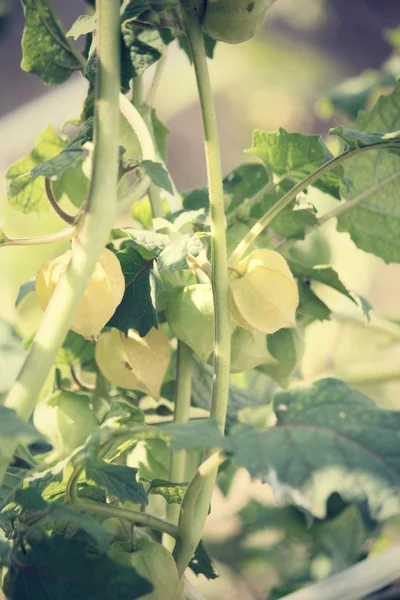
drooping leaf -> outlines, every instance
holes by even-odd
[[[186,234],[177,240],[170,243],[160,254],[157,261],[159,271],[166,270],[170,273],[173,273],[178,270],[187,269],[188,267],[187,259],[189,255],[195,257],[199,256],[200,252],[204,247],[199,237],[195,235]]]
[[[198,419],[184,423],[170,423],[158,425],[156,429],[164,436],[169,436],[171,447],[175,450],[193,448],[211,448],[215,447],[230,450],[230,445],[227,439],[222,436],[215,421],[210,419]]]
[[[36,543],[24,554],[21,550],[17,550],[18,561],[22,568],[12,568],[8,573],[5,585],[5,592],[8,597],[20,600],[38,600],[44,598],[55,598],[63,600],[115,600],[115,594],[118,589],[118,600],[134,600],[152,591],[152,585],[138,574],[133,568],[116,562],[110,559],[106,554],[97,552],[87,546],[87,541],[77,537],[70,538],[61,536],[44,537]]]
[[[155,162],[148,160],[144,160],[139,163],[139,166],[142,166],[154,185],[158,186],[159,188],[163,189],[172,194],[173,192],[172,184],[171,183],[168,172],[161,163]]]
[[[359,154],[345,163],[345,173],[353,183],[350,189],[342,188],[342,196],[345,201],[351,201],[354,205],[338,217],[338,230],[348,232],[356,245],[363,250],[377,255],[387,262],[400,262],[400,212],[398,200],[400,173],[400,157],[391,152],[383,150],[375,150]],[[400,83],[391,94],[380,98],[370,113],[361,112],[353,126],[355,130],[362,132],[378,132],[389,133],[400,129]]]
[[[183,193],[183,205],[185,210],[190,210],[209,209],[209,196],[207,188],[197,188]]]
[[[398,412],[384,410],[376,406],[370,398],[335,379],[323,379],[309,386],[305,385],[277,394],[274,400],[277,423],[275,427],[262,430],[244,424],[236,426],[229,437],[233,447],[236,464],[246,467],[253,477],[261,477],[273,486],[277,502],[281,504],[296,504],[319,518],[324,518],[326,514],[326,503],[332,493],[337,492],[346,502],[359,503],[367,500],[372,517],[379,519],[384,519],[399,512],[400,500],[398,493],[400,474],[400,440],[399,436],[400,416]]]
[[[220,575],[216,572],[215,567],[211,558],[207,551],[206,547],[201,540],[196,549],[193,557],[189,564],[189,568],[197,575],[203,575],[209,580],[217,579]]]
[[[288,329],[284,328],[279,330],[275,333],[267,336],[267,347],[269,352],[277,361],[277,365],[262,365],[257,369],[267,374],[280,384],[282,387],[286,387],[294,370],[295,370],[301,359],[303,351],[303,342],[301,333],[296,329]]]
[[[82,65],[66,38],[62,29],[52,11],[47,0],[21,0],[25,16],[25,27],[22,41],[23,57],[21,66],[24,71],[31,72],[41,77],[45,84],[50,85],[63,83],[74,72],[81,69]]]
[[[224,194],[227,200],[227,214],[245,202],[249,198],[253,197],[266,187],[270,181],[270,176],[265,166],[258,164],[242,164],[226,176],[223,181],[224,189]],[[207,195],[207,207],[208,205],[208,193]]]
[[[71,37],[75,40],[81,36],[93,32],[97,25],[97,15],[95,11],[92,15],[86,14],[79,16],[73,24],[66,34],[67,37]]]
[[[152,327],[158,328],[158,322],[157,313],[155,307],[155,297],[152,264],[153,266],[153,259],[145,259],[138,250],[128,244],[125,248],[120,250],[116,254],[120,262],[125,279],[125,292],[121,302],[107,325],[118,329],[126,335],[129,329],[135,329],[142,338],[149,332]]]
[[[44,179],[32,179],[30,172],[43,162],[57,156],[65,148],[66,142],[56,132],[50,124],[39,134],[32,152],[27,156],[18,160],[10,167],[6,173],[7,195],[10,206],[25,213],[34,212],[40,213],[47,205],[47,199],[44,184]]]
[[[156,111],[153,109],[151,113],[151,122],[153,130],[154,138],[156,147],[163,161],[166,162],[167,160],[167,138],[170,131],[158,117]]]
[[[389,151],[396,154],[400,154],[400,131],[398,131],[387,133],[380,133],[357,131],[347,127],[339,126],[341,127],[334,128],[329,131],[330,135],[334,135],[340,137],[348,146],[352,150],[363,148],[366,148],[373,145],[391,146]]]
[[[304,327],[310,324],[316,320],[324,321],[325,320],[329,320],[331,316],[331,311],[327,305],[320,299],[310,287],[308,281],[300,281],[298,282],[299,298],[299,303],[296,314],[297,318],[300,318]]]
[[[75,165],[79,159],[83,158],[84,154],[83,145],[93,137],[93,118],[90,118],[79,131],[65,146],[61,152],[56,156],[46,161],[41,163],[32,169],[31,174],[32,180],[39,176],[43,176],[51,178],[59,178],[63,172]]]
[[[306,135],[299,133],[290,133],[281,128],[276,132],[271,133],[257,129],[253,134],[253,143],[250,152],[258,156],[272,172],[282,177],[296,181],[302,180],[334,157],[318,135]],[[343,171],[341,167],[337,167],[323,176],[312,185],[339,199],[339,190],[343,177]]]
[[[168,504],[175,504],[173,503],[181,504],[184,495],[187,487],[187,483],[176,483],[164,480],[158,479],[153,479],[150,484],[148,492],[151,495],[161,495],[165,499]]]
[[[214,53],[217,41],[212,38],[206,34],[204,34],[204,42],[205,46],[206,54],[208,58],[213,59],[214,57]],[[177,38],[179,46],[185,53],[191,63],[192,63],[192,56],[190,46],[188,40],[186,36],[179,35]]]
[[[115,497],[122,502],[129,501],[138,504],[147,504],[148,500],[146,492],[142,483],[138,482],[136,478],[137,473],[137,469],[125,465],[111,464],[104,462],[97,462],[87,467],[86,471],[87,477],[106,489],[108,494]]]
[[[31,443],[37,441],[42,441],[43,439],[42,435],[36,430],[34,426],[22,420],[15,411],[4,406],[0,406],[0,435],[9,438],[13,438],[26,443]]]
[[[318,265],[311,267],[292,260],[288,261],[290,269],[295,277],[302,279],[307,279],[319,282],[336,290],[348,298],[357,305],[357,302],[341,281],[336,271],[329,265]]]

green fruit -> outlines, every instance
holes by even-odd
[[[213,39],[233,44],[241,43],[251,39],[254,35],[260,31],[265,21],[267,10],[275,0],[206,0],[206,8],[203,23],[203,30]]]
[[[61,456],[68,456],[75,449],[83,444],[94,428],[98,423],[94,410],[91,406],[89,397],[71,392],[67,391],[57,391],[49,400],[39,403],[35,409],[33,419],[35,427],[48,439]]]
[[[169,296],[167,305],[166,314],[168,322],[173,333],[177,338],[187,344],[197,355],[202,362],[206,363],[213,350],[214,338],[213,296],[210,284],[195,284],[175,289]]]
[[[137,549],[133,552],[129,552],[128,544],[121,543],[117,542],[112,545],[109,552],[110,557],[117,562],[133,567],[137,573],[152,583],[154,588],[153,592],[142,597],[142,600],[180,600],[182,593],[182,583],[180,583],[175,562],[171,554],[165,547],[158,543],[145,539],[141,539],[136,542]]]

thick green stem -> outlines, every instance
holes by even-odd
[[[177,352],[177,363],[174,406],[174,423],[184,423],[188,421],[191,401],[191,396],[193,369],[193,358],[191,349],[179,340]],[[169,481],[176,483],[180,483],[185,480],[186,450],[171,450],[170,454],[169,475]],[[177,504],[169,504],[167,508],[167,519],[173,523],[178,523],[180,511],[180,506]],[[163,544],[172,551],[176,541],[167,536]]]
[[[196,76],[203,121],[210,202],[211,226],[211,257],[212,283],[214,302],[215,338],[214,353],[214,376],[211,409],[211,417],[215,419],[221,431],[224,432],[228,399],[230,367],[230,337],[229,276],[228,270],[225,231],[225,220],[221,162],[218,134],[211,83],[208,71],[203,35],[198,22],[183,10],[184,25],[191,49]],[[201,488],[196,498],[195,505],[189,503],[186,494],[181,507],[180,520],[184,519],[187,526],[183,527],[183,538],[177,546],[175,554],[178,572],[182,576],[200,540],[209,508],[219,466],[215,464],[201,481]],[[187,518],[190,511],[192,516],[190,524]]]
[[[97,6],[98,22],[98,74],[96,86],[95,135],[95,147],[93,165],[93,173],[86,212],[82,215],[77,239],[68,268],[61,279],[49,304],[27,356],[15,383],[11,388],[5,400],[5,406],[15,410],[24,420],[29,418],[35,406],[37,398],[60,348],[63,343],[101,252],[107,243],[116,213],[119,151],[118,146],[119,118],[118,96],[119,92],[119,14],[120,4],[118,0],[98,0]],[[9,441],[1,445],[3,457],[0,468],[0,481],[2,481],[7,465],[15,450],[16,444]]]
[[[361,153],[372,150],[389,150],[395,146],[390,142],[387,144],[377,144],[345,151],[341,154],[324,164],[311,174],[297,184],[263,215],[240,242],[233,252],[229,260],[229,266],[234,267],[255,240],[262,232],[273,220],[285,208],[295,199],[298,194],[311,185],[325,174],[332,170],[348,159],[352,158]],[[344,207],[343,211],[348,209]]]

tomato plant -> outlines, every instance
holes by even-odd
[[[271,598],[359,599],[398,578],[399,545],[378,552],[383,525],[400,514],[400,412],[384,409],[347,382],[331,377],[299,384],[299,366],[309,325],[335,318],[319,289],[330,288],[355,306],[347,318],[385,334],[387,344],[399,343],[398,324],[373,317],[368,301],[349,291],[332,265],[320,263],[318,251],[300,254],[297,244],[335,218],[338,232],[347,232],[357,247],[388,262],[400,263],[397,222],[400,168],[400,85],[383,77],[390,90],[376,99],[379,75],[361,95],[345,84],[332,95],[332,104],[356,117],[354,123],[330,129],[338,150],[333,155],[319,135],[255,129],[248,161],[223,177],[208,62],[220,41],[239,45],[260,31],[273,0],[96,0],[66,34],[47,0],[22,0],[26,22],[22,42],[24,70],[39,76],[47,86],[61,84],[78,71],[89,84],[80,117],[68,123],[68,135],[59,135],[50,125],[39,134],[32,153],[11,165],[6,175],[8,206],[24,215],[44,215],[50,208],[63,222],[63,228],[41,236],[16,238],[1,230],[1,247],[63,243],[65,251],[41,266],[35,279],[21,286],[16,305],[28,322],[35,302],[44,311],[39,325],[19,328],[27,356],[1,407],[0,503],[2,589],[9,600],[55,599],[175,599],[200,597],[187,572],[216,579],[216,566],[201,538],[216,486],[226,494],[239,468],[272,487],[276,505],[268,507],[254,502],[241,511],[242,532],[231,541],[238,565],[249,558],[245,534],[279,526],[286,540],[301,540],[307,549],[307,564],[290,568],[280,564],[281,579]],[[156,93],[169,45],[176,40],[193,65],[203,121],[208,187],[179,193],[168,170],[165,151],[167,131],[156,114]],[[312,186],[330,197],[335,206],[322,214],[305,196]],[[313,584],[313,562],[329,561],[323,581]],[[150,65],[156,65],[147,97],[143,92],[143,74]],[[281,547],[264,554],[271,563],[282,561]],[[117,227],[121,215],[135,216],[127,227]],[[84,52],[73,40],[85,37]]]

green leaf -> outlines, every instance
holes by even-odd
[[[297,309],[297,318],[301,318],[303,326],[305,327],[316,320],[324,321],[325,320],[329,320],[331,316],[331,311],[327,305],[318,297],[310,287],[307,281],[298,281],[299,297],[299,305]]]
[[[224,189],[224,193],[227,203],[227,214],[242,204],[248,199],[254,196],[267,186],[270,181],[270,176],[265,166],[258,164],[242,164],[226,176],[223,181]],[[208,189],[207,192],[207,208],[208,206]]]
[[[46,511],[47,507],[47,503],[35,489],[29,487],[22,489],[17,489],[15,495],[15,502],[21,506],[24,509],[36,512]]]
[[[25,16],[25,27],[22,40],[23,57],[21,66],[24,71],[33,73],[41,77],[45,84],[49,85],[60,84],[67,80],[72,73],[83,67],[68,42],[63,31],[46,0],[21,0]]]
[[[217,41],[213,39],[209,36],[207,34],[203,34],[206,53],[208,58],[213,59],[214,57],[214,53]],[[193,62],[192,57],[190,46],[186,36],[180,35],[177,38],[179,46],[185,53],[191,63]]]
[[[22,420],[15,411],[4,406],[0,406],[0,435],[9,438],[14,438],[22,442],[29,443],[37,441],[43,441],[42,435],[36,430],[34,426]]]
[[[56,364],[65,364],[70,365],[71,363],[79,361],[83,367],[87,364],[94,363],[95,357],[95,342],[88,340],[79,334],[72,331],[69,331],[62,347],[57,356]]]
[[[181,504],[184,495],[187,487],[187,483],[175,483],[168,481],[160,479],[153,479],[151,483],[148,491],[149,495],[161,495],[165,499],[168,504]]]
[[[44,184],[44,179],[32,179],[30,174],[33,169],[45,161],[58,155],[65,148],[66,143],[56,132],[50,124],[39,135],[35,143],[34,150],[27,156],[18,160],[10,167],[6,173],[7,195],[10,206],[25,213],[34,212],[40,213],[47,205],[47,199]]]
[[[166,270],[170,273],[174,273],[176,271],[188,268],[187,258],[189,255],[195,257],[199,256],[200,252],[204,247],[199,237],[195,235],[185,234],[176,241],[171,242],[158,256],[157,264],[160,271]]]
[[[198,188],[183,193],[183,206],[185,210],[190,210],[209,209],[209,196],[207,188]]]
[[[97,15],[95,11],[92,15],[86,14],[79,16],[66,34],[67,37],[71,37],[75,40],[81,36],[86,35],[93,32],[97,25]]]
[[[134,18],[128,17],[126,12],[121,19],[122,23],[121,28],[124,43],[129,53],[132,68],[131,75],[134,78],[142,75],[146,70],[149,67],[160,59],[168,44],[174,39],[171,33],[168,29],[142,29],[136,26]]]
[[[8,391],[13,383],[23,363],[26,356],[26,352],[23,345],[23,342],[12,327],[6,322],[0,319],[0,394]]]
[[[153,109],[151,112],[151,120],[154,137],[156,147],[163,161],[166,162],[167,160],[167,138],[169,133],[169,129],[161,122],[157,115],[156,111]]]
[[[171,183],[168,172],[161,163],[155,162],[148,160],[144,160],[139,163],[139,166],[143,167],[146,173],[150,178],[153,184],[163,189],[172,194],[173,192],[172,184]]]
[[[93,118],[89,118],[84,125],[74,137],[70,140],[59,154],[51,159],[41,163],[32,169],[31,174],[32,179],[41,176],[52,178],[58,178],[68,169],[72,168],[84,155],[83,145],[93,137]]]
[[[135,246],[148,252],[152,257],[158,257],[162,252],[171,242],[169,236],[157,233],[153,231],[129,228],[124,228],[123,231],[126,236],[128,236]]]
[[[226,450],[230,450],[230,445],[226,438],[222,436],[215,421],[210,419],[198,419],[184,423],[174,423],[160,424],[155,428],[161,433],[169,437],[171,448],[175,450],[194,448],[221,448]]]
[[[257,368],[259,370],[267,374],[280,384],[282,387],[286,387],[294,370],[295,370],[301,359],[303,351],[302,337],[300,332],[296,329],[288,329],[284,328],[279,330],[275,333],[267,336],[267,348],[271,355],[278,361],[278,365],[263,365]]]
[[[363,546],[367,539],[368,533],[358,508],[354,506],[349,506],[335,518],[315,525],[315,537],[322,550],[330,557],[332,561],[330,575],[340,572],[355,563],[359,559],[363,552]]]
[[[106,489],[108,495],[116,497],[121,502],[129,501],[138,504],[142,504],[146,505],[148,501],[147,495],[143,485],[136,480],[138,469],[123,465],[113,464],[109,464],[105,462],[97,462],[86,469],[87,477]]]
[[[236,464],[246,467],[253,477],[261,477],[273,486],[277,502],[281,504],[296,504],[319,518],[325,518],[327,499],[336,491],[346,502],[359,503],[367,500],[372,518],[385,519],[399,511],[400,501],[398,490],[400,479],[400,438],[398,434],[400,423],[400,412],[388,411],[378,408],[370,398],[335,379],[323,379],[309,386],[304,385],[276,395],[274,405],[277,418],[277,426],[262,430],[244,424],[236,426],[228,438],[232,444]]]
[[[258,156],[271,171],[280,176],[299,182],[334,157],[318,135],[306,135],[299,133],[289,133],[281,128],[276,132],[270,133],[257,129],[253,134],[253,144],[249,151]],[[341,167],[337,167],[313,184],[324,192],[339,198],[339,190],[343,177],[343,171]]]
[[[359,154],[345,163],[345,172],[352,182],[351,190],[342,188],[343,199],[356,204],[338,217],[338,230],[348,232],[358,248],[381,257],[386,262],[400,262],[400,214],[398,196],[400,173],[400,157],[388,151],[375,150]],[[370,113],[361,112],[353,126],[356,130],[364,132],[392,132],[400,129],[400,82],[391,94],[380,98]]]
[[[288,263],[293,275],[298,278],[303,279],[307,279],[319,282],[336,290],[345,296],[357,305],[357,303],[355,299],[340,280],[336,271],[329,265],[308,266],[289,259]]]
[[[372,145],[381,145],[386,146],[389,144],[395,146],[388,151],[396,154],[400,154],[400,131],[398,131],[387,133],[379,133],[358,131],[346,127],[340,126],[329,131],[330,135],[334,135],[340,137],[348,146],[352,150],[363,148],[366,148]]]
[[[70,507],[60,503],[51,503],[48,512],[50,518],[58,522],[72,526],[77,530],[84,530],[89,537],[96,543],[100,551],[104,552],[107,551],[110,545],[113,540],[113,536],[105,529],[102,526],[99,522],[89,515],[80,512]]]
[[[213,580],[219,577],[219,575],[216,571],[212,560],[206,549],[204,542],[200,541],[196,549],[193,557],[189,564],[189,568],[197,575],[203,575],[209,580]]]
[[[53,536],[49,538],[45,537],[38,542],[33,543],[31,548],[25,554],[18,548],[16,552],[18,561],[22,568],[9,570],[5,584],[5,592],[8,597],[20,600],[37,600],[47,598],[62,600],[114,600],[118,589],[118,600],[133,600],[151,592],[153,588],[149,581],[143,578],[131,567],[113,561],[105,554],[96,552],[87,545],[86,541],[76,537],[71,539],[63,536]]]
[[[152,267],[153,263],[153,259],[148,260],[143,257],[138,250],[131,246],[128,246],[117,252],[116,255],[120,262],[125,279],[125,292],[121,302],[107,325],[118,329],[127,335],[129,329],[135,329],[142,338],[149,332],[152,327],[158,328],[158,322],[156,309],[155,307],[154,278]]]

